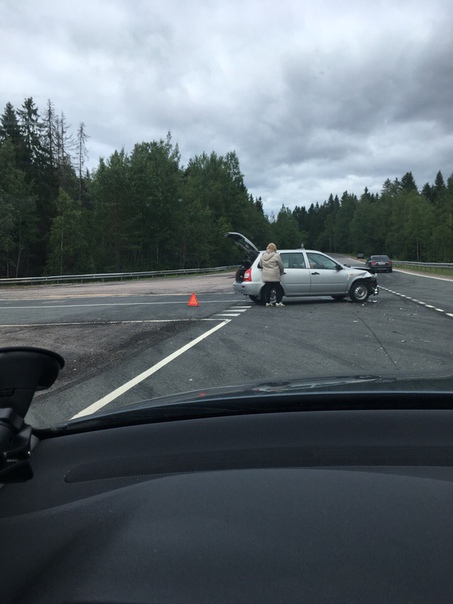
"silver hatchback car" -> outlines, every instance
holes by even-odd
[[[348,297],[354,302],[365,302],[370,295],[377,295],[379,291],[375,275],[363,269],[346,266],[322,252],[302,248],[279,250],[284,266],[284,272],[281,278],[281,284],[283,288],[285,297],[330,296],[336,300],[341,300]],[[229,232],[224,235],[233,240],[246,254],[246,258],[236,273],[234,285],[234,291],[247,296],[257,304],[264,304],[264,299],[262,292],[264,284],[262,278],[262,270],[258,268],[259,259],[263,251],[259,251],[245,236],[236,232]]]

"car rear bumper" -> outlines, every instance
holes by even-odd
[[[263,284],[258,282],[239,282],[235,281],[233,285],[234,292],[244,295],[251,296],[259,296]]]
[[[392,267],[390,266],[382,266],[378,267],[373,267],[367,268],[368,272],[374,273],[381,272],[388,272],[392,271]]]

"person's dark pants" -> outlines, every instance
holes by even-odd
[[[272,290],[275,289],[276,295],[276,303],[280,303],[282,301],[283,293],[283,289],[279,281],[274,282],[266,282],[264,286],[264,294],[265,302],[270,304]]]

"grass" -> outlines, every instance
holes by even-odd
[[[417,265],[415,266],[410,263],[399,263],[393,267],[396,269],[405,269],[410,270],[413,272],[426,273],[435,275],[439,275],[449,277],[453,277],[453,268],[433,267],[425,267]]]

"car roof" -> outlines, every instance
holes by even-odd
[[[282,253],[288,253],[286,252],[295,253],[299,253],[304,251],[308,253],[318,253],[329,256],[328,255],[328,254],[319,250],[315,250],[303,248],[298,248],[288,249],[284,248],[286,249],[277,249],[277,252]]]
[[[238,247],[245,251],[251,261],[255,260],[258,254],[263,254],[266,250],[258,250],[254,244],[242,234],[237,232],[225,232],[225,237],[233,240]],[[319,253],[327,256],[329,255],[319,250],[306,249],[302,247],[298,248],[286,249],[276,249],[280,253],[299,253],[303,251],[310,253]]]

